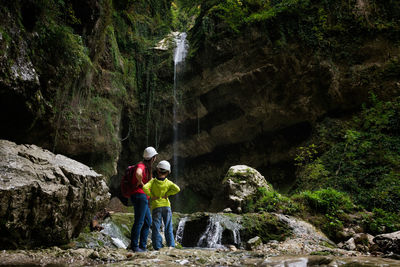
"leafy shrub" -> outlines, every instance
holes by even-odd
[[[259,187],[257,193],[253,199],[249,200],[245,208],[245,212],[279,212],[287,214],[292,214],[296,213],[299,209],[298,205],[289,198],[275,191],[269,191],[263,187]]]
[[[314,191],[305,191],[297,195],[293,196],[293,199],[299,200],[305,202],[310,209],[316,213],[327,214],[335,214],[339,213],[350,212],[354,210],[355,206],[348,195],[346,193],[340,192],[331,188],[327,188],[329,189],[325,189]]]
[[[388,212],[382,209],[376,208],[378,209],[373,209],[372,213],[365,214],[362,223],[366,232],[370,233],[374,235],[390,232],[399,231],[400,229],[400,213]]]
[[[362,110],[350,123],[342,124],[332,124],[325,127],[320,127],[318,135],[315,139],[319,139],[319,141],[314,140],[317,148],[319,157],[305,157],[300,153],[297,158],[305,159],[298,166],[298,190],[311,190],[329,187],[350,194],[355,202],[370,211],[377,207],[392,212],[400,212],[400,174],[399,170],[400,164],[400,97],[396,98],[391,101],[384,102],[377,99],[375,95],[371,94],[371,106],[364,105]]]
[[[292,196],[292,199],[303,204],[304,213],[298,214],[309,221],[310,217],[306,214],[312,214],[312,223],[319,228],[332,240],[338,241],[337,234],[339,232],[343,229],[345,220],[347,220],[347,214],[353,212],[356,208],[349,196],[345,193],[337,191],[331,188],[325,189],[314,191],[305,191],[299,194]]]
[[[295,160],[297,166],[303,166],[303,165],[314,161],[318,152],[315,144],[312,144],[306,147],[302,147],[302,146],[297,149],[298,151],[296,156],[294,160]]]

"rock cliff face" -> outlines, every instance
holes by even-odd
[[[20,145],[0,139],[0,241],[0,248],[30,247],[43,245],[47,246],[65,244],[73,237],[77,236],[84,227],[88,225],[96,212],[108,204],[109,198],[108,188],[102,176],[83,164],[61,155],[56,155],[34,145]]]
[[[31,143],[68,156],[93,167],[111,180],[111,191],[117,196],[120,176],[116,175],[118,166],[121,173],[128,165],[139,161],[144,148],[150,144],[159,150],[161,159],[172,160],[173,148],[172,144],[173,104],[178,103],[177,112],[179,136],[177,162],[173,163],[175,170],[179,164],[178,177],[173,177],[183,189],[179,196],[176,207],[184,211],[209,209],[216,206],[214,197],[222,192],[221,181],[231,165],[244,164],[257,169],[276,189],[289,190],[295,179],[293,159],[296,153],[296,148],[311,136],[318,122],[326,117],[349,117],[367,100],[370,90],[386,100],[400,92],[399,70],[400,10],[398,3],[376,0],[354,0],[337,3],[326,1],[271,1],[260,7],[255,1],[203,1],[200,14],[188,37],[192,48],[183,73],[179,75],[177,99],[172,94],[173,77],[171,51],[162,52],[151,49],[171,31],[171,0],[114,1],[108,0],[60,1],[50,0],[41,5],[36,1],[9,1],[0,7],[0,112],[1,138],[20,143]]]
[[[30,0],[5,2],[0,8],[0,110],[1,138],[20,143],[30,143],[71,157],[93,167],[108,179],[117,173],[117,165],[121,152],[121,140],[132,138],[132,142],[126,144],[128,157],[146,146],[146,137],[154,128],[154,113],[145,117],[153,102],[150,90],[157,90],[161,83],[161,74],[156,77],[150,74],[160,69],[169,70],[163,65],[173,65],[169,60],[170,51],[158,55],[150,48],[170,30],[161,23],[170,20],[170,0],[160,1],[153,5],[153,1],[144,0],[132,2],[107,0],[57,1],[52,0],[40,2]],[[161,88],[168,87],[168,81]]]
[[[368,101],[369,92],[373,91],[385,100],[400,93],[399,79],[393,75],[393,70],[398,68],[399,47],[395,43],[399,35],[390,35],[380,29],[361,13],[353,12],[358,6],[353,0],[337,9],[321,2],[313,6],[307,1],[299,1],[306,3],[273,10],[277,13],[269,20],[243,26],[239,32],[229,31],[228,23],[221,18],[231,16],[216,7],[204,11],[189,36],[195,51],[186,64],[186,70],[181,76],[180,87],[181,101],[178,107],[178,119],[181,138],[178,143],[179,159],[183,166],[179,180],[193,192],[188,193],[188,198],[196,194],[204,197],[199,203],[209,203],[208,200],[219,194],[222,180],[229,166],[243,164],[256,168],[278,189],[287,190],[294,182],[294,165],[295,149],[310,137],[318,121],[326,117],[349,117],[360,108],[361,104]],[[163,149],[162,157],[171,158],[172,145],[168,145]],[[384,5],[373,2],[376,9],[372,11],[372,3],[366,7],[370,13],[382,9]],[[317,18],[318,11],[327,17],[321,28]],[[213,15],[212,10],[220,12]]]

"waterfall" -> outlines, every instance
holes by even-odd
[[[186,41],[187,34],[184,32],[182,33],[175,33],[175,39],[176,47],[174,53],[174,61],[175,69],[176,71],[176,66],[181,62],[183,62],[187,54],[188,46],[187,42]]]
[[[179,106],[181,103],[180,98],[178,94],[178,85],[179,71],[182,69],[185,57],[186,57],[188,49],[188,45],[186,39],[187,34],[183,32],[184,33],[174,33],[174,39],[176,46],[174,52],[174,75],[173,98],[173,158],[173,176],[176,180],[174,181],[178,182],[180,164],[178,161],[178,153],[179,155],[178,146],[178,141],[180,137],[179,135],[178,122],[178,114]]]
[[[185,217],[180,220],[178,226],[176,233],[176,241],[185,247],[193,247],[216,248],[222,248],[226,245],[234,245],[239,248],[241,244],[240,231],[242,227],[238,220],[222,214],[206,214],[199,217]]]
[[[178,227],[176,233],[176,238],[175,238],[178,243],[182,244],[183,236],[183,235],[185,224],[188,219],[189,218],[185,217],[179,221]]]
[[[223,247],[221,243],[222,237],[223,228],[220,223],[212,218],[211,217],[209,223],[207,226],[206,230],[202,235],[199,240],[197,245],[198,247],[217,248]]]
[[[201,236],[197,244],[198,247],[217,248],[223,247],[224,239],[231,239],[229,243],[239,247],[241,242],[240,236],[240,232],[241,226],[239,223],[233,221],[228,217],[223,215],[217,214],[212,214],[209,219],[208,224],[205,231]]]

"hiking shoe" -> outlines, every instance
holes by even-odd
[[[144,250],[138,247],[136,247],[132,249],[134,252],[146,252],[146,250]]]

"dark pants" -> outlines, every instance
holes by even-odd
[[[131,245],[132,249],[136,248],[138,247],[142,249],[146,249],[147,239],[149,232],[150,227],[152,223],[149,206],[148,205],[148,200],[146,194],[134,194],[130,197],[134,207],[134,223],[132,227],[131,234]],[[140,241],[138,245],[139,237],[140,235]]]

